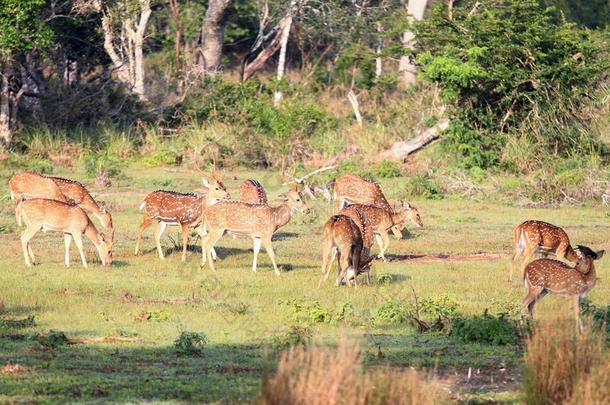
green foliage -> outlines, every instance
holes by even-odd
[[[122,164],[120,160],[106,152],[101,152],[97,153],[93,152],[89,152],[82,157],[82,165],[87,176],[92,177],[96,177],[102,174],[105,174],[110,177],[116,177],[120,175]]]
[[[311,342],[312,337],[313,333],[309,327],[305,326],[297,325],[292,325],[289,330],[283,333],[274,335],[272,339],[273,346],[278,350],[283,350],[287,349],[291,347],[298,346],[307,347]]]
[[[456,318],[453,323],[453,328],[451,334],[460,338],[465,342],[480,343],[498,345],[517,344],[520,340],[520,329],[518,321],[508,318],[506,314],[492,315],[486,309],[482,315],[476,315],[470,318]]]
[[[575,152],[584,153],[596,141],[587,133],[589,122],[585,113],[590,94],[601,81],[609,65],[602,45],[598,45],[589,32],[567,22],[553,9],[544,9],[537,0],[497,0],[482,4],[471,14],[475,1],[465,1],[453,9],[453,19],[449,21],[443,4],[436,5],[430,16],[416,26],[420,50],[418,57],[425,78],[440,84],[444,98],[454,106],[454,116],[447,132],[445,147],[460,158],[461,164],[467,167],[490,167],[498,164],[507,138],[522,134],[531,137],[542,152],[560,153],[566,156]]]
[[[383,178],[391,178],[400,177],[401,173],[399,165],[396,161],[384,160],[379,163],[371,168],[371,174],[376,177]]]
[[[394,280],[394,276],[393,278],[392,274],[386,273],[381,273],[383,274],[379,274],[376,279],[377,284],[384,285],[391,284]]]
[[[25,318],[19,319],[10,319],[0,318],[0,330],[7,329],[18,329],[27,328],[35,325],[35,317],[32,315]]]
[[[19,51],[28,51],[36,47],[45,47],[51,43],[52,33],[49,28],[45,26],[41,15],[41,11],[46,2],[45,0],[0,0],[0,51],[3,57],[12,52]]]
[[[203,333],[183,331],[174,342],[174,349],[177,354],[190,356],[197,355],[203,355],[205,347],[209,342],[207,336]]]
[[[417,173],[409,178],[406,188],[407,194],[411,196],[421,196],[428,199],[437,200],[442,199],[444,195],[443,191],[434,178],[428,173]]]
[[[319,301],[315,301],[309,309],[308,313],[308,317],[311,322],[318,323],[327,323],[331,321],[331,313],[326,309],[322,307]]]
[[[405,323],[409,320],[409,311],[405,305],[397,301],[393,300],[388,300],[377,309],[375,316],[376,321],[380,323],[398,324]]]
[[[69,342],[64,332],[58,331],[51,331],[46,334],[41,334],[37,333],[29,336],[29,340],[36,342],[44,347],[53,349],[68,344]]]

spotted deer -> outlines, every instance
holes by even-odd
[[[253,179],[247,179],[241,183],[239,193],[239,201],[247,203],[256,204],[268,204],[267,195],[262,185],[257,180]]]
[[[574,315],[579,329],[583,328],[580,319],[580,302],[595,286],[597,278],[594,261],[600,259],[604,254],[604,249],[596,252],[586,246],[578,246],[574,253],[576,257],[576,265],[572,267],[561,261],[550,259],[538,259],[529,263],[524,269],[524,283],[528,291],[523,303],[523,311],[528,313],[532,318],[534,307],[538,301],[548,294],[567,296],[572,299]]]
[[[388,231],[392,231],[399,240],[402,236],[402,232],[408,219],[419,227],[423,226],[418,210],[407,203],[402,205],[402,209],[398,211],[390,210],[368,205],[356,204],[349,205],[341,210],[339,214],[350,216],[356,222],[357,211],[363,214],[369,225],[381,252],[378,257],[385,261],[385,252],[389,245]]]
[[[305,214],[309,213],[309,209],[303,200],[301,195],[298,191],[292,190],[281,196],[285,202],[278,206],[271,206],[264,204],[252,204],[236,201],[222,201],[206,209],[204,215],[204,222],[207,227],[208,233],[202,236],[202,266],[209,262],[211,269],[215,270],[210,250],[226,232],[236,235],[248,236],[252,238],[254,254],[252,268],[253,272],[257,272],[257,259],[261,245],[264,246],[272,262],[275,273],[280,275],[275,259],[275,255],[271,241],[273,234],[281,227],[287,224],[295,211],[301,211]]]
[[[65,251],[65,265],[70,266],[69,250],[73,238],[80,254],[83,266],[88,267],[83,250],[82,235],[90,239],[96,247],[100,258],[103,265],[110,265],[112,261],[112,242],[106,239],[104,235],[98,231],[84,210],[76,205],[49,199],[23,199],[16,207],[18,226],[27,225],[21,237],[21,242],[26,265],[31,266],[36,260],[30,244],[31,240],[38,231],[55,231],[64,233]]]
[[[343,209],[346,204],[357,204],[372,205],[389,210],[393,210],[385,197],[379,184],[365,179],[359,176],[350,174],[337,177],[331,184],[334,190],[334,195],[337,210]]]
[[[332,264],[336,256],[338,263],[338,274],[335,284],[337,287],[343,283],[357,285],[356,278],[358,274],[366,273],[368,282],[370,264],[373,258],[369,254],[369,250],[372,243],[372,238],[364,216],[355,209],[354,214],[355,221],[351,216],[340,214],[332,216],[326,223],[323,230],[322,274],[318,284],[319,289],[322,283],[327,280]]]
[[[512,281],[515,261],[520,258],[520,268],[523,269],[526,262],[532,258],[537,253],[546,256],[550,254],[555,254],[558,260],[567,260],[574,263],[578,261],[578,257],[571,245],[567,233],[561,228],[546,222],[534,220],[528,220],[518,225],[514,231],[514,254],[510,268],[509,281]]]
[[[77,181],[63,178],[47,176],[35,173],[27,172],[22,172],[12,177],[9,182],[11,197],[14,201],[20,201],[22,197],[29,198],[37,198],[50,199],[75,204],[97,218],[105,229],[110,232],[110,240],[114,241],[114,228],[111,214],[106,210],[105,206],[98,204],[93,198],[84,185]]]
[[[144,219],[139,228],[134,254],[139,255],[142,233],[155,221],[159,222],[159,226],[155,234],[155,239],[158,255],[161,260],[165,259],[160,242],[161,237],[167,225],[177,225],[181,227],[182,239],[182,261],[186,261],[186,254],[190,230],[202,225],[203,219],[203,210],[221,200],[228,198],[229,194],[221,180],[214,178],[209,182],[204,177],[203,184],[207,189],[206,194],[182,193],[172,191],[158,190],[148,194],[140,206],[140,210],[144,212]]]

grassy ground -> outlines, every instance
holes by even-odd
[[[3,190],[0,220],[0,244],[3,248],[0,272],[0,402],[90,402],[95,401],[214,402],[229,403],[253,400],[259,391],[262,376],[273,369],[279,339],[294,325],[307,325],[317,341],[333,345],[345,335],[360,341],[367,354],[367,363],[422,367],[440,378],[457,400],[518,402],[522,347],[465,344],[455,337],[438,334],[421,334],[408,325],[387,325],[375,321],[376,309],[389,300],[411,300],[414,290],[420,299],[447,294],[457,301],[465,316],[482,313],[486,309],[497,312],[516,312],[525,291],[519,282],[507,283],[513,226],[526,218],[543,219],[566,226],[574,244],[586,244],[595,248],[610,248],[607,238],[610,226],[607,214],[600,207],[579,207],[555,209],[527,209],[466,200],[411,200],[419,209],[426,227],[420,229],[410,228],[404,240],[392,240],[388,253],[393,260],[373,264],[374,275],[392,274],[392,283],[364,285],[357,289],[333,288],[331,280],[320,289],[315,289],[319,276],[321,227],[330,209],[324,202],[311,202],[314,213],[307,217],[299,214],[275,236],[274,247],[284,272],[279,278],[273,274],[268,257],[261,251],[258,274],[251,271],[251,240],[226,236],[219,242],[217,272],[199,268],[200,250],[191,238],[191,251],[186,263],[181,263],[179,253],[169,236],[162,243],[171,251],[163,263],[157,258],[151,228],[144,240],[144,255],[133,257],[136,230],[142,217],[137,208],[146,192],[161,188],[187,191],[199,186],[197,174],[131,169],[108,190],[92,190],[110,206],[117,229],[113,267],[100,267],[92,244],[86,241],[90,269],[81,269],[73,246],[71,268],[64,268],[62,235],[40,232],[32,243],[41,265],[25,268],[7,188]],[[204,332],[210,340],[202,356],[177,356],[173,344],[181,331]],[[235,190],[242,179],[256,176],[274,196],[282,190],[280,178],[270,173],[226,173],[226,185]],[[596,304],[610,304],[610,286],[605,282],[610,266],[606,258],[598,264],[600,282],[589,298]],[[537,315],[542,318],[571,315],[567,301],[548,296],[541,302]],[[51,331],[63,331],[73,344],[49,348],[31,338],[37,333],[45,335]],[[474,254],[490,254],[484,258],[461,257],[412,259],[403,255]],[[405,179],[382,182],[391,199],[400,196]],[[314,323],[310,316],[312,306],[332,316],[329,322]],[[56,174],[80,178],[79,174],[61,171]],[[179,241],[176,227],[166,234]],[[11,323],[34,315],[34,322]],[[120,338],[124,341],[100,341],[103,337]],[[346,316],[339,316],[343,308],[353,308]],[[11,174],[3,172],[3,182]]]

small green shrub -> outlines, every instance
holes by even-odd
[[[205,347],[209,342],[207,336],[203,333],[183,331],[174,342],[174,348],[176,353],[180,355],[203,355]]]
[[[308,313],[308,317],[311,322],[318,323],[325,323],[330,322],[332,318],[331,313],[327,309],[323,308],[319,302],[315,301],[309,309]]]
[[[378,323],[382,323],[399,324],[406,323],[409,319],[409,313],[408,309],[404,305],[398,302],[390,300],[381,305],[376,311],[375,318]]]
[[[32,315],[22,319],[0,319],[0,330],[5,328],[6,329],[20,329],[30,327],[35,325],[35,317]]]
[[[377,284],[384,285],[390,284],[392,283],[394,278],[393,278],[392,274],[386,273],[381,273],[383,274],[379,274],[376,279]]]
[[[182,161],[182,155],[179,151],[177,145],[171,145],[164,143],[158,147],[151,153],[142,159],[142,163],[147,167],[156,167],[167,166],[180,165]]]
[[[274,347],[278,350],[283,350],[287,349],[291,347],[298,346],[306,347],[310,345],[313,334],[311,330],[308,326],[292,325],[289,330],[283,333],[273,336],[272,342]]]
[[[476,315],[470,318],[456,318],[453,323],[453,328],[451,334],[456,336],[466,342],[498,345],[517,344],[520,340],[520,330],[518,321],[508,318],[506,314],[492,315],[486,310],[482,315]]]
[[[91,152],[84,155],[82,159],[82,165],[87,176],[93,178],[101,175],[105,175],[111,178],[118,177],[122,171],[122,164],[119,159],[105,152],[95,153],[96,152]]]
[[[391,178],[400,177],[401,173],[399,165],[394,161],[387,160],[383,160],[383,161],[374,166],[371,170],[371,172],[375,177],[384,178]]]
[[[33,334],[29,336],[29,340],[34,341],[44,347],[49,348],[56,348],[68,344],[68,339],[64,332],[58,331],[51,331],[46,334]]]
[[[442,189],[431,175],[427,173],[423,174],[419,173],[409,178],[406,187],[406,191],[408,195],[415,196],[422,196],[428,199],[437,200],[444,198],[444,194]]]

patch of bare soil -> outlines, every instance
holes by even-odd
[[[484,261],[499,260],[505,257],[505,255],[494,253],[457,254],[448,254],[441,253],[437,254],[429,254],[395,255],[386,255],[388,262],[399,262],[422,263],[454,262],[475,261]]]
[[[452,368],[441,370],[437,370],[437,374],[441,383],[451,392],[452,399],[458,401],[467,401],[471,394],[481,392],[494,393],[511,392],[520,390],[521,384],[519,380],[520,376],[518,369],[514,368],[499,366],[488,366],[484,367],[476,367]]]

